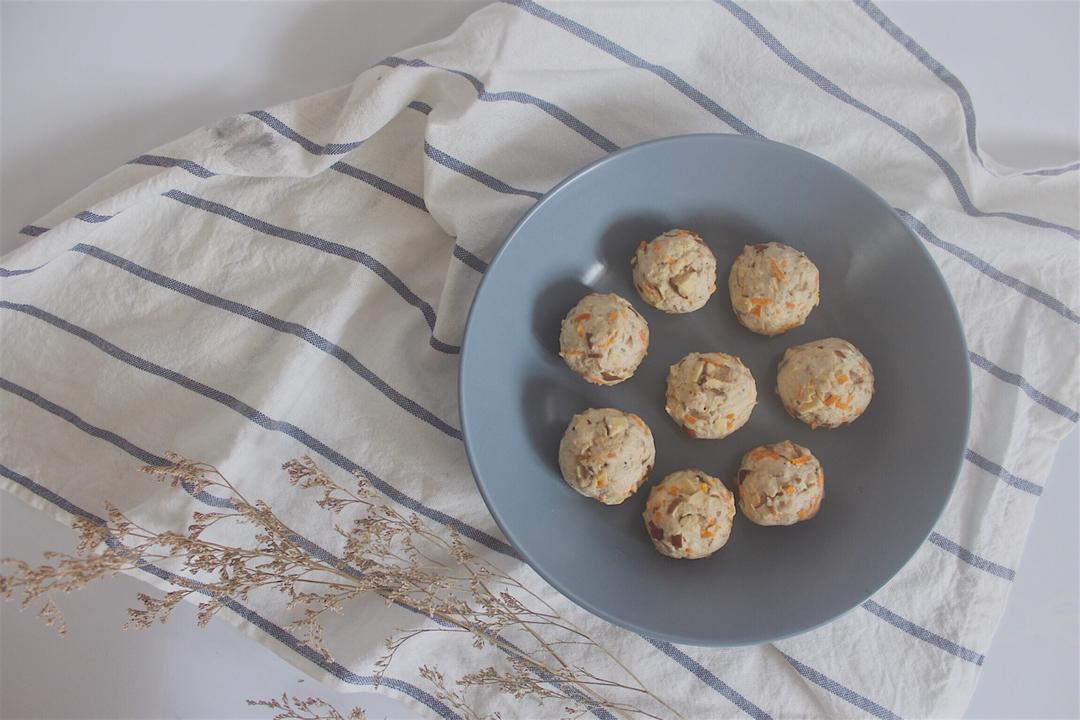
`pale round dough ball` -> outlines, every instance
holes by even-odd
[[[559,449],[559,466],[564,479],[576,492],[609,505],[622,503],[638,489],[651,471],[655,461],[655,447],[651,431],[638,415],[614,409],[589,409],[574,416],[564,434]]]
[[[615,294],[594,294],[586,296],[573,307],[562,322],[560,336],[560,355],[571,369],[588,381],[600,385],[614,385],[631,377],[646,355],[649,339],[649,331],[647,323],[628,301]]]
[[[740,428],[747,422],[756,403],[757,394],[755,380],[747,367],[736,357],[722,353],[691,353],[669,368],[665,408],[668,414],[693,437],[711,439],[723,438]]]
[[[779,243],[747,245],[733,264],[729,276],[729,289],[732,306],[739,322],[752,331],[764,335],[773,336],[803,325],[812,309],[819,304],[819,271],[805,254],[789,246]]]
[[[793,417],[806,423],[813,428],[821,427],[834,428],[857,419],[867,409],[874,391],[874,376],[870,364],[860,351],[847,341],[839,338],[829,338],[788,348],[779,364],[777,391],[787,412]]]
[[[650,491],[643,516],[647,530],[654,545],[661,554],[678,559],[697,559],[707,557],[724,546],[730,537],[735,509],[734,496],[719,479],[710,476],[699,470],[681,470],[667,476]]]
[[[808,449],[789,441],[757,447],[744,455],[737,477],[737,490],[740,511],[754,523],[765,526],[790,525],[814,517],[820,508],[824,493],[824,474],[820,463]]]
[[[685,230],[673,229],[648,242],[642,241],[631,261],[634,284],[643,299],[652,306],[667,313],[688,313],[703,307],[716,289],[716,258],[698,234]]]

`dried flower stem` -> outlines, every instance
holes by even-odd
[[[437,531],[415,514],[405,515],[381,501],[359,474],[355,486],[340,485],[306,457],[284,463],[292,486],[321,493],[316,504],[332,518],[342,546],[336,557],[304,538],[261,501],[251,501],[214,467],[168,453],[171,465],[145,467],[144,471],[197,497],[214,496],[223,509],[194,513],[185,533],[144,528],[110,505],[105,525],[78,517],[74,524],[80,538],[76,555],[46,553],[46,558],[55,562],[37,567],[8,558],[0,562],[15,569],[0,577],[0,594],[9,599],[20,591],[23,607],[42,600],[41,617],[63,630],[62,620],[51,595],[80,589],[92,581],[151,564],[179,567],[175,589],[158,598],[140,593],[141,608],[129,610],[129,626],[142,627],[165,621],[181,600],[196,592],[206,596],[199,604],[198,623],[203,626],[230,600],[244,601],[253,591],[268,588],[284,593],[300,616],[288,626],[327,660],[333,659],[323,640],[322,618],[328,613],[342,613],[348,603],[373,595],[432,618],[438,626],[412,629],[386,639],[386,653],[375,662],[375,676],[380,679],[401,647],[428,633],[469,633],[476,648],[497,647],[507,668],[485,667],[457,678],[454,690],[439,670],[423,665],[418,674],[433,685],[439,698],[466,717],[482,720],[468,691],[486,689],[541,703],[557,700],[572,715],[602,710],[625,717],[682,718],[674,708],[652,692],[624,662],[514,577],[472,551],[455,531]],[[302,700],[283,695],[280,699],[251,702],[281,711],[281,719],[345,720],[332,706],[312,698]],[[218,530],[249,525],[248,540],[242,547],[214,539]],[[618,669],[619,676],[600,675],[582,666],[599,652]],[[347,509],[350,520],[345,526],[338,520]],[[639,707],[640,700],[656,710]]]
[[[335,707],[323,700],[310,697],[302,699],[296,696],[289,698],[284,692],[280,698],[274,698],[262,700],[247,700],[248,706],[260,706],[281,712],[274,715],[273,720],[366,720],[367,716],[362,709],[358,707],[354,708],[346,718]]]

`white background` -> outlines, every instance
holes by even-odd
[[[25,240],[15,232],[117,165],[213,120],[348,83],[369,64],[391,53],[445,35],[482,2],[4,3],[0,7],[2,30],[2,93],[0,247],[6,250]],[[168,625],[141,632],[119,630],[141,582],[123,576],[63,600],[71,631],[63,640],[9,602],[0,607],[0,718],[208,717],[269,717],[271,713],[246,707],[243,700],[292,693],[327,697],[344,710],[359,703],[374,717],[412,717],[398,702],[371,695],[340,695],[319,686],[221,620],[198,631],[190,608],[182,607]],[[982,147],[1000,162],[1025,169],[1077,160],[1080,6],[1076,2],[882,2],[883,10],[965,83],[974,98]],[[1078,508],[1078,447],[1076,431],[1062,447],[1044,492],[1003,623],[988,655],[969,713],[971,717],[1078,717]],[[43,549],[71,549],[73,535],[66,529],[0,492],[0,554],[34,560]]]

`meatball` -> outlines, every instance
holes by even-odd
[[[805,254],[791,247],[778,243],[747,245],[732,266],[729,277],[729,289],[732,306],[740,323],[754,332],[765,335],[777,335],[804,324],[810,311],[819,304],[819,271]]]
[[[643,299],[652,306],[667,313],[688,313],[703,307],[716,289],[716,258],[699,235],[686,230],[675,229],[668,231],[648,242],[642,241],[631,261],[634,284]]]
[[[874,390],[874,375],[869,362],[858,349],[848,341],[837,338],[829,338],[789,348],[780,362],[777,383],[777,391],[787,412],[793,417],[806,423],[813,428],[822,427],[833,428],[854,421],[865,411],[871,400]]]
[[[740,511],[754,523],[765,526],[790,525],[814,517],[820,508],[824,493],[824,474],[820,463],[808,449],[789,441],[757,447],[745,454],[737,478],[737,490]]]
[[[697,559],[709,556],[724,546],[730,537],[735,509],[734,496],[718,479],[698,470],[681,470],[667,476],[651,490],[644,512],[646,528],[655,547],[661,554],[678,559]]]
[[[756,386],[753,376],[737,357],[721,353],[691,353],[670,367],[667,382],[665,411],[693,437],[713,439],[726,437],[746,423],[756,403]]]
[[[649,339],[648,324],[628,301],[615,294],[589,294],[577,303],[562,321],[560,335],[560,355],[571,369],[588,381],[600,385],[616,384],[631,377],[646,355]]]
[[[566,430],[559,447],[559,466],[564,479],[568,485],[581,494],[609,505],[622,503],[638,489],[651,471],[655,461],[655,448],[652,433],[645,423],[635,414],[609,408],[605,409],[589,409],[574,416]]]

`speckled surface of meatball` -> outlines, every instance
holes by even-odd
[[[815,428],[820,427],[833,428],[854,421],[867,409],[874,392],[874,375],[870,363],[854,345],[840,338],[828,338],[788,348],[780,362],[777,380],[777,391],[785,408],[789,414]]]
[[[650,491],[643,516],[647,530],[655,548],[662,554],[677,559],[697,559],[709,556],[724,546],[730,537],[735,509],[734,496],[720,480],[701,471],[692,469],[677,471],[667,476]]]
[[[622,503],[638,489],[648,476],[655,462],[655,448],[652,433],[642,419],[635,414],[608,408],[587,410],[574,416],[566,429],[559,448],[559,466],[564,479],[568,485],[581,494],[609,505]]]
[[[747,245],[733,264],[729,276],[729,292],[733,309],[739,322],[754,332],[770,336],[779,334],[803,325],[811,311],[819,302],[819,270],[805,254],[789,246],[779,243]]]
[[[562,321],[560,333],[560,355],[571,369],[589,382],[601,385],[614,385],[631,377],[646,355],[649,341],[649,329],[646,321],[628,301],[615,294],[594,294],[586,295],[574,306]]]
[[[665,408],[668,414],[693,437],[709,439],[723,438],[740,428],[747,422],[756,403],[757,394],[755,380],[747,367],[736,357],[722,353],[691,353],[670,367],[668,376]]]
[[[634,284],[643,299],[655,308],[668,313],[688,313],[703,307],[716,289],[716,258],[700,236],[687,230],[676,229],[668,231],[648,242],[642,242],[631,260]]]
[[[788,440],[755,448],[744,455],[737,477],[737,495],[741,512],[754,523],[766,526],[791,525],[814,517],[820,508],[824,495],[824,474],[820,463],[808,449]]]

